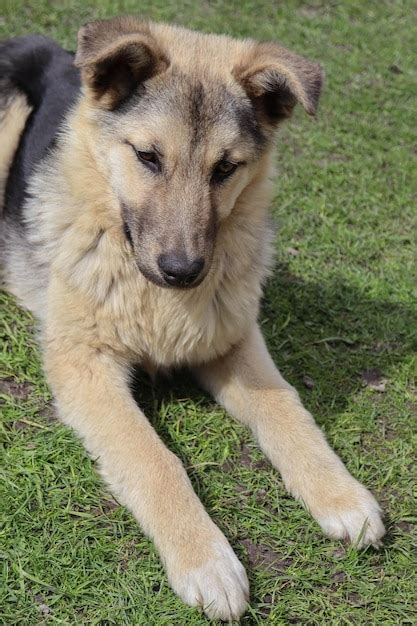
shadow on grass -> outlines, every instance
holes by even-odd
[[[387,379],[389,388],[391,374],[398,376],[398,368],[415,353],[417,348],[413,330],[417,325],[417,312],[405,304],[372,300],[362,292],[342,282],[310,283],[290,273],[285,265],[280,265],[276,270],[266,289],[260,315],[261,325],[273,358],[284,375],[299,391],[307,405],[321,425],[346,408],[351,399],[364,385],[364,371],[376,370],[375,374]],[[162,403],[186,397],[204,407],[213,407],[213,401],[199,389],[188,371],[182,370],[152,383],[147,376],[138,370],[133,385],[135,399],[168,445],[174,450],[177,446],[170,439],[158,417],[158,411]],[[182,456],[183,451],[175,450]]]

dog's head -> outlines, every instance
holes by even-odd
[[[228,219],[243,191],[256,179],[263,179],[267,174],[263,156],[270,151],[275,128],[289,115],[298,101],[310,115],[315,113],[322,82],[322,73],[319,66],[277,45],[203,34],[161,24],[146,23],[127,17],[89,23],[80,30],[75,64],[81,69],[85,95],[93,121],[100,130],[94,152],[98,165],[105,173],[118,200],[124,231],[140,269],[147,278],[160,286],[191,287],[198,285],[210,270],[217,233],[223,222]]]

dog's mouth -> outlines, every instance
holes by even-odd
[[[197,287],[204,281],[205,275],[199,277],[192,282],[169,282],[171,279],[164,277],[162,274],[155,272],[144,266],[136,259],[136,263],[139,270],[145,278],[155,285],[165,289],[172,289],[184,291],[193,289]]]
[[[130,228],[126,221],[124,219],[123,222],[123,229],[125,237],[128,242],[132,248],[133,249],[134,247],[133,240]]]

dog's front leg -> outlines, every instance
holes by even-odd
[[[248,582],[245,572],[226,539],[210,518],[194,492],[185,470],[179,461],[164,445],[134,401],[128,388],[128,368],[110,353],[68,337],[72,329],[65,333],[56,333],[56,326],[48,334],[45,358],[47,375],[56,399],[60,417],[82,437],[91,455],[98,460],[103,475],[115,496],[132,511],[144,530],[154,541],[165,565],[170,583],[178,595],[191,606],[202,605],[210,618],[236,619],[245,611],[248,597]]]
[[[303,406],[296,391],[283,379],[269,355],[259,328],[255,326],[244,341],[223,358],[199,368],[197,374],[200,381],[231,414],[251,428],[262,449],[282,475],[285,484],[290,493],[303,502],[327,535],[333,538],[347,538],[359,546],[370,544],[377,545],[385,530],[381,520],[379,506],[370,492],[351,476],[341,461],[328,445],[321,431],[309,413]]]

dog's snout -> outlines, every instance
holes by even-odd
[[[161,254],[158,259],[158,265],[161,271],[163,277],[166,283],[172,286],[191,286],[197,279],[203,270],[204,264],[204,259],[200,258],[189,260],[184,254],[172,252],[174,253]]]

